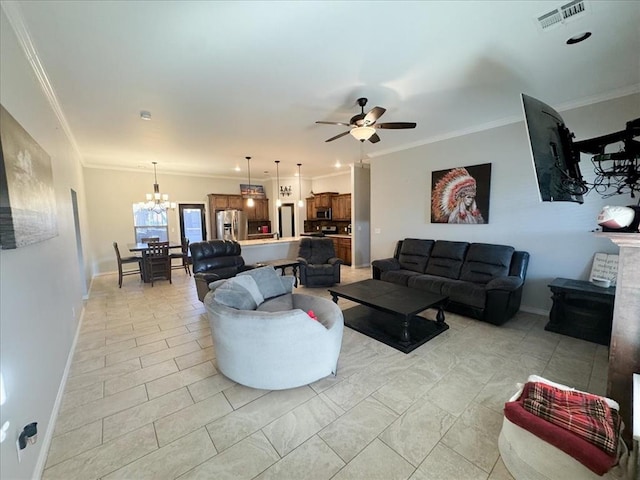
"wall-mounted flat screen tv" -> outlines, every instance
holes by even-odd
[[[521,94],[526,126],[534,169],[538,186],[540,201],[566,201],[583,203],[584,185],[578,164],[580,152],[573,145],[571,132],[567,129],[561,116],[552,108],[541,101],[527,95]]]

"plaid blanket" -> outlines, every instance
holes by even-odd
[[[616,455],[621,421],[617,411],[609,407],[600,397],[582,392],[562,390],[543,383],[531,382],[526,384],[523,393],[523,406],[526,410],[535,415],[575,434],[611,455]]]

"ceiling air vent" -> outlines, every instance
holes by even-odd
[[[538,17],[537,18],[538,26],[544,31],[550,28],[564,23],[568,21],[572,21],[577,18],[581,18],[587,11],[587,5],[585,0],[574,0],[550,11]]]

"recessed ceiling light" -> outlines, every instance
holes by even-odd
[[[566,44],[571,45],[579,43],[589,38],[592,34],[591,32],[585,32],[578,34],[569,38],[566,42]]]
[[[140,118],[143,120],[151,120],[151,113],[148,111],[143,111],[140,111]]]

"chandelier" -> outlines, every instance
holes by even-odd
[[[169,202],[169,194],[160,194],[159,185],[157,181],[157,173],[156,168],[157,162],[152,162],[154,169],[154,176],[155,182],[153,187],[154,189],[154,193],[146,193],[146,202],[142,202],[138,205],[142,208],[158,213],[164,212],[168,209],[176,209],[176,202]]]

